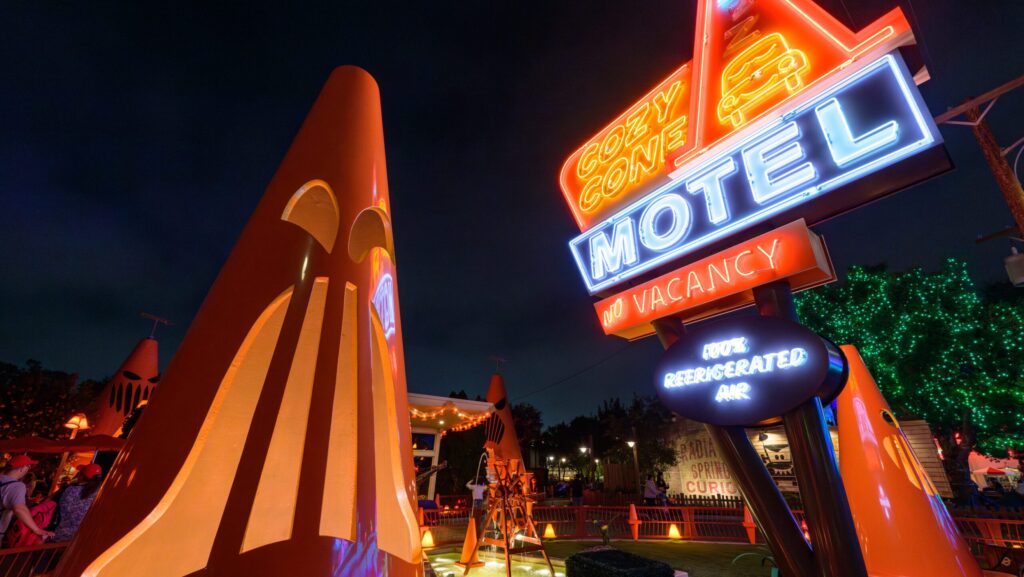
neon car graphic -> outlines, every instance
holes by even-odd
[[[806,56],[802,51],[790,48],[782,34],[772,33],[766,35],[737,55],[726,67],[722,75],[722,98],[718,106],[718,117],[721,122],[729,121],[737,128],[749,118],[751,110],[757,108],[766,100],[782,90],[792,93],[798,91],[803,85],[802,76],[806,75],[809,68]]]

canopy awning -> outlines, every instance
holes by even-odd
[[[407,396],[411,423],[413,427],[434,429],[443,432],[453,430],[464,430],[482,424],[494,410],[493,405],[487,402],[411,393]]]

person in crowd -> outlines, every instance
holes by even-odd
[[[6,547],[13,548],[29,547],[44,544],[44,536],[33,533],[29,527],[19,519],[15,518],[10,525],[4,535],[4,542]],[[29,509],[30,514],[37,527],[44,527],[48,531],[52,530],[51,526],[57,506],[53,499],[46,498],[35,502],[29,500],[27,505],[31,505]]]
[[[967,490],[966,505],[970,508],[975,508],[983,506],[983,501],[977,484],[972,480],[967,481]]]
[[[0,534],[4,534],[14,518],[18,518],[28,531],[44,540],[52,537],[53,533],[42,528],[36,523],[26,503],[26,486],[22,480],[28,473],[30,468],[38,463],[26,455],[16,455],[0,471],[0,506],[3,510],[0,514]]]
[[[39,482],[34,472],[30,470],[21,481],[25,484],[26,490],[26,502],[32,504],[37,504],[46,499],[36,499]]]
[[[668,506],[668,492],[669,486],[660,472],[659,471],[656,481],[657,493],[656,500],[658,505],[664,507]]]
[[[570,483],[570,493],[572,504],[575,506],[580,506],[583,504],[584,492],[584,483],[580,474],[576,474],[572,481]]]
[[[1024,506],[1024,494],[1020,483],[1014,489],[1010,491],[1006,491],[1002,499],[1002,505],[1005,507],[1018,509]]]
[[[653,475],[648,474],[645,481],[643,495],[645,506],[655,506],[657,503],[657,499],[659,491]]]
[[[476,479],[472,479],[466,483],[466,487],[471,490],[473,498],[473,508],[477,510],[482,510],[484,506],[484,496],[487,488],[487,484],[480,483],[476,483]]]
[[[1003,498],[1005,494],[1005,490],[999,481],[995,479],[989,479],[986,487],[982,492],[982,499],[985,505],[988,506],[997,508],[1001,506]]]
[[[102,469],[99,464],[91,463],[81,468],[72,484],[63,489],[57,501],[57,515],[59,519],[54,532],[54,542],[63,542],[71,540],[96,496],[103,481]]]

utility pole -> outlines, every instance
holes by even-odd
[[[985,117],[1000,96],[1008,92],[1024,85],[1024,75],[1017,78],[978,97],[969,99],[961,105],[935,117],[936,124],[948,124],[963,125],[971,127],[1015,221],[1018,233],[1024,236],[1024,191],[1006,156],[1014,147],[1021,145],[1023,141],[1019,141],[1005,150],[1000,147]],[[953,120],[962,114],[966,117],[966,121]],[[985,108],[981,109],[982,104],[986,104]]]
[[[979,107],[975,106],[964,112],[965,117],[973,123],[972,130],[982,150],[984,156],[1004,197],[1017,226],[1018,234],[1024,234],[1024,191],[1011,166],[998,143],[989,125],[983,116]]]

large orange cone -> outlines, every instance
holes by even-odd
[[[466,534],[461,552],[460,559],[455,565],[464,569],[482,566],[485,564],[479,560],[477,548],[477,532],[475,518],[470,515],[468,523]]]
[[[981,577],[981,571],[959,534],[954,523],[891,413],[889,407],[855,347],[847,345],[842,347],[850,365],[849,381],[838,399],[839,449],[841,471],[868,571],[872,577]]]
[[[414,480],[397,281],[379,94],[375,81],[362,69],[342,66],[330,76],[198,312],[161,383],[159,393],[134,431],[56,572],[59,577],[305,576],[413,577],[422,575],[422,551],[415,509]],[[240,210],[249,205],[245,191],[224,190],[225,197],[238,197]],[[195,217],[210,218],[201,204]]]
[[[143,338],[135,347],[131,353],[109,380],[100,395],[93,403],[89,411],[90,429],[84,432],[91,435],[115,435],[120,429],[125,419],[141,402],[149,400],[161,378],[158,369],[158,342],[152,338]]]
[[[486,400],[494,406],[495,410],[491,418],[486,424],[486,436],[485,447],[493,452],[493,458],[517,462],[516,469],[520,474],[525,473],[520,445],[515,428],[515,424],[503,379],[499,373],[494,373],[491,378],[486,396]]]

